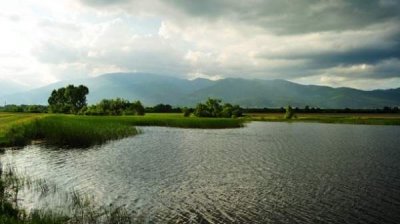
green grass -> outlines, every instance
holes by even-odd
[[[211,118],[183,117],[182,114],[151,114],[144,116],[80,116],[70,115],[40,114],[24,114],[0,113],[0,146],[22,146],[28,144],[33,140],[43,140],[47,143],[55,145],[70,147],[85,147],[96,144],[100,144],[110,140],[117,139],[137,134],[139,132],[133,126],[160,126],[186,128],[209,128],[213,129],[220,128],[233,128],[242,127],[244,120],[237,119],[217,118]]]
[[[234,128],[243,127],[244,121],[239,119],[223,118],[207,118],[189,117],[185,117],[181,114],[148,114],[144,116],[122,116],[118,117],[114,116],[105,117],[101,117],[101,119],[111,120],[135,126],[162,126],[167,127],[190,128],[215,129],[230,128]]]
[[[0,136],[1,141],[0,145],[7,146],[22,146],[27,144],[33,140],[44,140],[46,143],[56,145],[68,147],[85,147],[96,144],[100,144],[113,139],[117,139],[137,134],[137,130],[132,126],[126,123],[122,123],[115,120],[107,119],[91,119],[91,117],[59,115],[49,115],[45,116],[33,116],[23,122],[19,122],[14,120],[9,125],[4,125],[3,130]]]
[[[27,125],[37,119],[43,118],[43,117],[47,115],[41,114],[37,114],[17,113],[0,113],[0,146],[2,145],[6,145],[9,141],[8,137],[6,136],[9,131],[14,127]]]
[[[400,125],[400,114],[322,114],[324,113],[316,114],[308,114],[304,113],[296,114],[296,118],[290,119],[284,119],[284,114],[274,113],[267,113],[263,114],[261,113],[255,114],[248,113],[250,114],[246,114],[246,119],[250,121],[258,121],[281,122],[306,122],[327,123],[350,124],[380,125]]]

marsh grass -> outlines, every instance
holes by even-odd
[[[77,116],[67,116],[60,115],[56,116],[48,116],[31,119],[24,122],[11,124],[4,132],[3,140],[0,145],[7,146],[22,146],[28,144],[33,140],[38,139],[44,140],[48,144],[50,144],[65,147],[87,147],[96,144],[100,144],[110,140],[117,139],[137,134],[138,132],[133,126],[112,120],[90,119],[89,117]]]
[[[104,118],[106,119],[116,120],[116,121],[129,124],[135,126],[160,126],[167,127],[190,128],[209,129],[213,129],[236,128],[243,127],[244,121],[240,119],[224,118],[208,118],[188,117],[184,117],[182,114],[176,115],[151,114],[153,115],[139,116],[133,116],[111,117]]]
[[[88,117],[72,116],[50,116],[38,121],[36,125],[37,129],[37,133],[36,137],[40,139],[44,139],[46,143],[70,147],[87,147],[96,144],[100,144],[110,140],[118,139],[137,134],[139,133],[133,126],[112,120],[90,119]]]
[[[0,146],[23,146],[28,144],[33,140],[44,140],[46,144],[55,145],[65,147],[86,147],[97,144],[101,144],[107,141],[126,137],[138,134],[138,130],[133,126],[160,126],[186,128],[207,128],[214,129],[243,127],[244,120],[239,119],[183,117],[181,114],[154,114],[143,116],[86,116],[64,115],[41,115],[21,116],[17,114],[0,114],[0,120],[3,119],[3,125],[0,125]]]
[[[24,140],[28,134],[33,132],[30,130],[30,126],[33,121],[42,118],[48,115],[40,114],[33,114],[11,113],[0,113],[0,146],[9,145],[11,144],[20,145],[17,143],[24,144]],[[15,136],[10,140],[10,135]],[[18,126],[22,126],[24,128],[19,129]]]
[[[82,195],[75,190],[66,191],[62,194],[63,190],[54,184],[49,183],[44,180],[33,180],[18,173],[11,166],[7,165],[5,171],[0,176],[0,224],[7,223],[13,224],[16,223],[24,223],[28,224],[35,223],[51,224],[66,223],[128,223],[135,223],[138,219],[133,213],[129,213],[124,207],[116,207],[112,205],[102,206],[96,206],[92,197],[86,195]],[[57,194],[64,195],[63,206],[63,210],[47,209],[35,209],[31,211],[27,211],[20,207],[17,201],[21,200],[19,191],[31,191],[32,193],[39,194],[43,197],[49,196],[51,194]]]

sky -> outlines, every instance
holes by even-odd
[[[344,86],[364,89],[391,88],[400,88],[400,1],[395,0],[175,0],[30,0],[0,1],[0,83],[9,86],[23,86],[27,88],[34,88],[62,80],[88,78],[111,72],[143,72],[168,75],[187,79],[206,78],[215,80],[227,77],[257,79],[285,79],[304,84],[326,85],[335,87]]]

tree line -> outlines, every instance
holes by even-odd
[[[355,109],[351,108],[335,109],[322,109],[317,107],[301,108],[296,107],[291,109],[297,113],[353,113],[368,114],[391,114],[400,113],[400,107],[385,107],[373,109]],[[49,111],[49,107],[46,105],[37,105],[35,104],[31,105],[23,104],[21,105],[9,104],[4,106],[0,106],[0,112],[5,112],[46,113],[50,112]],[[191,107],[175,107],[171,105],[167,104],[158,104],[152,107],[148,106],[144,108],[145,113],[183,113],[184,111],[188,111],[192,114],[195,108]],[[286,113],[286,108],[282,107],[280,108],[241,108],[243,113]]]
[[[89,93],[89,89],[83,85],[76,86],[72,85],[68,86],[53,90],[48,99],[48,106],[42,105],[10,105],[0,106],[0,111],[7,112],[49,113],[59,113],[89,115],[143,115],[146,113],[181,113],[185,116],[210,117],[241,117],[245,113],[286,113],[288,108],[242,108],[238,105],[233,105],[229,103],[224,103],[219,99],[208,98],[206,102],[202,103],[198,103],[195,107],[174,107],[168,104],[159,104],[152,107],[144,107],[139,100],[131,102],[122,98],[110,99],[102,99],[99,103],[87,106],[87,96]],[[350,108],[338,109],[322,109],[318,107],[313,107],[307,106],[303,108],[290,108],[291,113],[400,113],[399,107],[387,107],[372,109],[354,109]]]

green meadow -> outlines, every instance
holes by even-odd
[[[400,125],[400,114],[365,114],[347,113],[349,114],[341,113],[301,113],[295,114],[295,117],[289,120],[284,118],[284,113],[254,113],[252,114],[245,114],[247,120],[254,121],[282,122],[303,122],[326,123],[349,124],[379,125]]]

